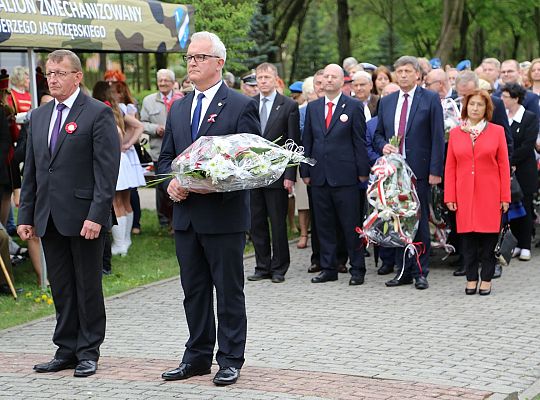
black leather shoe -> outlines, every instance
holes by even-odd
[[[421,290],[427,289],[429,286],[428,282],[426,278],[422,276],[416,278],[415,284],[415,288]]]
[[[4,284],[0,285],[0,294],[3,295],[12,295],[12,293],[9,286],[7,284]],[[21,288],[15,288],[16,295],[17,294],[21,294],[23,291],[23,289]]]
[[[341,264],[337,266],[337,269],[338,273],[348,273],[348,269],[345,265]]]
[[[316,273],[321,271],[321,267],[320,266],[316,264],[312,264],[308,269],[308,273]]]
[[[328,273],[324,272],[321,272],[319,275],[311,279],[311,282],[314,283],[323,283],[331,281],[337,281],[338,278],[337,275],[332,275]]]
[[[464,266],[460,266],[453,272],[453,276],[459,277],[461,276],[465,276],[466,274],[465,268]]]
[[[240,369],[233,367],[220,367],[219,371],[218,371],[213,379],[213,384],[220,386],[230,385],[236,383],[240,375]]]
[[[352,276],[350,279],[349,284],[350,286],[354,286],[361,285],[364,283],[364,276]]]
[[[56,372],[67,369],[72,369],[76,367],[77,361],[73,359],[60,359],[54,358],[50,361],[45,363],[38,364],[33,367],[34,371],[41,373],[52,372]]]
[[[75,377],[87,377],[92,375],[96,373],[97,367],[97,361],[91,360],[80,360],[75,369],[74,376]]]
[[[249,281],[258,281],[266,279],[271,279],[271,275],[267,275],[255,273],[255,274],[248,276],[247,279]]]
[[[495,268],[493,278],[494,279],[500,278],[502,274],[502,267],[501,265],[497,263],[495,266]]]
[[[377,274],[380,275],[386,275],[390,274],[394,272],[394,268],[393,265],[390,265],[384,264],[377,270]]]
[[[404,285],[413,284],[413,280],[411,276],[407,277],[403,276],[399,279],[398,280],[399,275],[398,273],[393,279],[386,282],[385,281],[385,285],[388,287],[394,287]]]
[[[273,275],[271,279],[272,282],[275,283],[281,283],[285,281],[285,279],[283,275]]]
[[[162,374],[162,378],[167,381],[180,380],[187,379],[194,376],[205,375],[212,373],[210,368],[197,368],[190,364],[185,363],[181,362],[179,367],[169,371],[167,371]]]

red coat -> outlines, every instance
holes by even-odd
[[[510,202],[511,197],[510,188],[510,169],[504,129],[498,125],[488,123],[486,128],[477,139],[474,148],[469,134],[456,127],[450,131],[444,181],[444,203],[452,202],[457,204],[456,216],[458,233],[474,232],[491,233],[499,232],[501,215],[500,202]]]

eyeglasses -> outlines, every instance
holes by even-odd
[[[56,77],[59,79],[64,79],[71,73],[76,73],[80,71],[49,71],[51,72],[47,72],[45,75],[47,79],[51,79],[52,77]]]
[[[207,58],[221,58],[221,57],[213,55],[203,54],[197,54],[193,55],[184,55],[183,58],[186,63],[188,63],[192,61],[193,60],[195,60],[196,63],[198,63],[206,61]]]

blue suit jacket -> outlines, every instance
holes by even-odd
[[[370,169],[365,140],[365,133],[366,127],[363,109],[363,104],[359,101],[342,94],[337,105],[328,129],[325,125],[325,101],[324,97],[311,102],[307,105],[304,129],[302,142],[307,156],[313,158],[318,162],[312,167],[301,164],[301,177],[311,177],[311,186],[321,186],[327,183],[331,187],[355,185],[359,183],[358,176],[368,176]]]
[[[250,208],[248,191],[242,190],[233,192],[204,194],[190,193],[186,200],[174,204],[173,215],[173,229],[178,230],[187,230],[191,224],[196,233],[211,234],[217,234],[248,231],[250,224]],[[203,118],[199,131],[199,135],[217,136],[238,133],[250,133],[260,135],[260,127],[258,106],[255,100],[228,88],[222,83]],[[166,127],[158,164],[158,174],[166,174],[171,172],[171,163],[175,157],[192,144],[191,131],[191,108],[194,92],[173,103],[167,118]],[[210,114],[216,114],[213,122],[207,122]]]
[[[374,165],[375,161],[383,154],[376,151],[373,146],[373,139],[378,123],[378,117],[376,116],[369,120],[366,124],[367,127],[366,132],[366,142],[368,155],[369,157],[370,165]]]
[[[442,109],[439,96],[435,93],[417,86],[414,95],[405,132],[405,150],[407,162],[419,180],[428,179],[429,175],[442,177],[444,165],[444,123]],[[394,121],[398,99],[400,92],[395,92],[381,99],[379,105],[377,128],[373,140],[373,147],[375,151],[381,153],[384,146],[395,133]]]

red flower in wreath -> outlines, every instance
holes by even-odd
[[[67,124],[66,123],[65,129],[68,134],[73,134],[77,128],[77,124],[75,122],[71,122]]]

